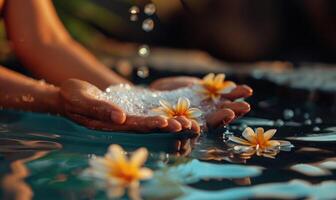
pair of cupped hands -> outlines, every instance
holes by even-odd
[[[200,133],[200,125],[195,121],[182,116],[174,118],[168,119],[161,116],[140,116],[128,115],[117,105],[107,101],[98,98],[102,91],[95,86],[87,82],[75,79],[69,79],[60,88],[61,105],[62,113],[76,122],[90,128],[94,129],[110,131],[129,131],[146,132],[155,131],[172,132],[191,131],[195,133]],[[217,106],[216,110],[205,117],[208,126],[214,128],[222,124],[228,124],[234,120],[250,111],[250,105],[245,102],[235,102],[236,99],[245,98],[252,95],[252,89],[245,85],[239,85],[229,93],[221,95],[221,101]],[[202,80],[194,77],[170,77],[156,80],[148,88],[155,90],[171,90],[194,85]]]

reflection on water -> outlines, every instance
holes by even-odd
[[[106,199],[106,191],[91,180],[84,180],[79,177],[82,171],[87,168],[89,159],[104,154],[108,145],[112,143],[118,143],[130,153],[140,146],[145,146],[150,149],[149,159],[145,166],[157,171],[153,180],[143,183],[141,189],[141,196],[147,199],[171,199],[175,198],[184,199],[224,199],[273,198],[277,197],[286,198],[301,198],[312,197],[318,199],[326,199],[326,196],[335,199],[336,160],[335,149],[335,123],[326,123],[324,119],[318,123],[309,115],[312,122],[311,126],[304,124],[304,111],[300,122],[296,113],[292,118],[292,111],[287,113],[279,112],[279,116],[272,118],[254,116],[242,118],[222,131],[206,134],[198,138],[192,138],[188,135],[180,134],[176,135],[155,134],[142,136],[122,133],[112,134],[87,130],[61,118],[39,115],[34,119],[34,114],[25,115],[17,114],[9,120],[1,122],[3,116],[0,112],[0,175],[4,199],[61,199]],[[295,148],[288,152],[284,151],[278,154],[274,159],[252,156],[247,159],[236,153],[231,151],[223,136],[223,131],[239,136],[245,126],[262,127],[268,129],[277,128],[276,140],[289,140],[294,144]],[[280,126],[276,119],[281,119],[284,123]],[[318,131],[313,128],[317,126],[321,129]],[[38,123],[42,120],[47,123]]]
[[[3,199],[27,200],[33,199],[32,198],[34,193],[33,192],[29,184],[26,183],[24,179],[28,177],[29,175],[29,169],[27,168],[25,163],[30,161],[35,160],[44,156],[47,154],[47,151],[37,151],[39,152],[35,152],[28,156],[11,162],[10,164],[10,168],[11,172],[3,177],[2,180],[1,185],[3,189]]]

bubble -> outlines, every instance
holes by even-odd
[[[131,6],[133,7],[130,7],[129,12],[130,14],[134,15],[139,14],[140,10],[139,7],[135,6]]]
[[[138,55],[142,57],[146,57],[149,56],[150,52],[150,49],[148,45],[141,45],[138,50]]]
[[[137,76],[141,78],[147,78],[149,75],[149,71],[148,67],[144,66],[142,66],[138,68],[137,72]]]
[[[288,120],[294,117],[294,111],[290,109],[286,109],[283,111],[283,115],[284,119]]]
[[[277,119],[274,123],[275,126],[283,126],[284,125],[284,121],[280,119]]]
[[[153,20],[148,18],[149,19],[145,19],[142,24],[142,29],[147,32],[149,32],[153,30],[154,28],[154,22]]]
[[[138,21],[138,15],[132,14],[130,16],[130,21]]]
[[[323,122],[323,121],[320,117],[316,117],[318,118],[315,118],[315,123],[319,124]]]
[[[150,4],[145,5],[144,9],[144,13],[148,15],[153,15],[156,11],[156,6],[152,3],[148,3]]]

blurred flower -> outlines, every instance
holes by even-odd
[[[162,100],[160,100],[160,105],[162,106],[155,109],[154,110],[154,111],[162,116],[169,118],[175,118],[173,117],[183,116],[189,119],[195,119],[195,120],[202,115],[202,111],[197,108],[190,108],[190,103],[189,99],[184,97],[180,97],[178,100],[177,104],[174,106],[172,106],[169,102]]]
[[[233,136],[229,136],[229,140],[237,144],[233,148],[235,152],[240,153],[242,157],[246,158],[250,158],[252,155],[256,154],[259,156],[269,157],[274,158],[280,150],[289,150],[293,146],[290,142],[281,140],[271,140],[275,133],[276,133],[276,129],[271,129],[265,132],[263,128],[257,128],[255,133],[250,127],[247,127],[242,134],[245,139],[240,138]]]
[[[148,168],[141,167],[147,159],[148,153],[147,149],[141,148],[135,151],[129,159],[125,155],[123,149],[118,145],[111,145],[107,153],[104,157],[97,157],[89,161],[90,167],[86,172],[88,175],[105,181],[105,186],[107,189],[107,193],[109,197],[120,197],[124,195],[126,187],[128,191],[129,196],[133,199],[137,196],[139,189],[139,181],[149,179],[152,177],[153,172]]]
[[[225,79],[225,74],[219,74],[215,75],[214,73],[210,73],[204,77],[200,84],[200,89],[199,87],[198,92],[204,95],[204,99],[210,99],[215,102],[217,102],[220,98],[222,94],[225,94],[231,92],[236,86],[235,82],[229,81],[224,81]]]

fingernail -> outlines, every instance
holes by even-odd
[[[126,118],[126,117],[125,113],[116,111],[115,112],[111,112],[111,120],[116,123],[121,124],[125,122]]]

